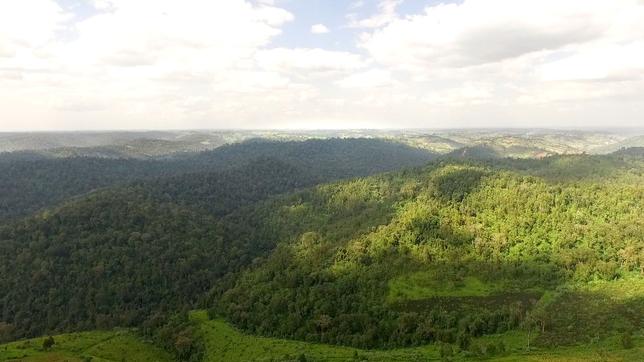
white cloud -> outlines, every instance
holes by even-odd
[[[540,67],[540,74],[544,80],[551,81],[589,80],[620,81],[632,79],[636,80],[644,78],[644,41],[621,45],[614,44],[590,47],[580,50],[574,54],[561,59],[549,62]]]
[[[568,124],[581,120],[598,123],[597,114],[589,114],[591,106],[570,107],[590,102],[606,111],[612,108],[615,119],[634,121],[638,116],[634,110],[644,106],[644,100],[634,96],[644,85],[644,2],[633,0],[599,1],[568,1],[466,0],[459,4],[429,6],[420,14],[403,17],[395,15],[385,26],[362,32],[358,45],[369,53],[373,62],[382,68],[406,74],[408,79],[398,94],[406,93],[418,103],[410,104],[408,109],[419,109],[421,102],[436,109],[458,111],[461,118],[481,122],[480,117],[491,118],[486,113],[499,106],[523,117],[526,122],[538,114],[545,115],[549,106],[553,115],[542,123],[561,121],[564,114],[570,119],[562,119]],[[380,102],[394,103],[380,95]],[[506,116],[495,113],[500,123]],[[537,112],[527,107],[545,107]],[[607,80],[616,83],[607,86]]]
[[[423,96],[422,101],[426,102],[432,105],[453,106],[461,107],[469,105],[478,105],[487,103],[494,100],[494,92],[493,87],[487,84],[476,84],[468,82],[460,86],[444,90],[434,90]]]
[[[0,1],[0,58],[14,56],[21,50],[31,51],[36,49],[45,45],[54,38],[56,31],[60,30],[63,24],[68,18],[61,8],[55,3],[49,0],[23,0],[19,1]]]
[[[254,6],[242,0],[212,1],[189,0],[180,2],[167,0],[155,1],[152,9],[149,2],[141,0],[111,0],[111,5],[114,10],[91,17],[77,25],[78,39],[63,49],[66,62],[91,64],[102,63],[107,65],[126,66],[157,65],[161,67],[180,67],[194,69],[214,69],[227,67],[252,54],[256,48],[267,44],[271,38],[280,33],[279,26],[293,18],[291,14],[281,9],[265,6]]]
[[[392,22],[398,18],[396,11],[398,6],[404,1],[402,0],[380,0],[378,7],[378,12],[370,17],[361,19],[357,19],[355,14],[350,14],[349,19],[350,20],[349,27],[358,28],[378,28],[386,25]],[[363,2],[357,2],[349,6],[353,9],[359,8],[363,6]]]
[[[337,85],[344,88],[374,88],[386,86],[392,84],[392,76],[390,72],[386,70],[376,69],[372,69],[367,71],[350,75],[336,82]]]
[[[587,42],[601,37],[610,27],[616,14],[629,0],[604,1],[592,0],[582,2],[546,0],[540,1],[494,0],[467,0],[461,4],[438,5],[426,8],[424,14],[394,20],[385,27],[372,33],[363,35],[361,45],[383,64],[400,64],[411,68],[444,67],[461,67],[496,62],[535,52],[559,49],[567,45]]]
[[[0,131],[12,128],[136,128],[267,127],[278,124],[369,124],[404,126],[526,125],[530,122],[544,121],[539,125],[598,124],[615,119],[624,124],[641,124],[644,86],[644,3],[640,0],[583,1],[465,0],[457,4],[428,6],[416,15],[400,15],[399,0],[381,0],[373,16],[353,16],[346,28],[323,37],[344,50],[319,49],[316,37],[279,36],[296,16],[281,7],[288,2],[268,0],[182,0],[91,0],[97,12],[84,15],[67,13],[53,0],[0,1]],[[362,1],[347,3],[347,11],[362,12],[367,8]],[[310,31],[323,34],[323,24],[316,24]],[[356,50],[345,45],[357,38]],[[295,37],[300,47],[289,46]],[[303,39],[313,43],[301,45]]]
[[[97,128],[132,127],[132,119],[138,119],[137,127],[157,127],[157,123],[174,116],[174,122],[181,122],[190,115],[182,113],[186,106],[202,108],[204,118],[252,98],[257,102],[268,93],[276,107],[281,103],[274,97],[281,97],[285,103],[294,99],[288,92],[301,96],[311,92],[279,73],[254,69],[255,54],[281,32],[281,26],[294,18],[291,13],[263,2],[257,6],[242,0],[212,1],[190,0],[179,2],[168,0],[151,2],[142,0],[95,0],[94,4],[100,12],[79,22],[62,24],[70,18],[51,0],[28,0],[17,7],[9,5],[21,2],[0,2],[0,18],[18,18],[9,23],[0,20],[0,29],[9,30],[0,32],[0,43],[5,54],[8,47],[23,47],[0,59],[0,105],[6,116],[0,123],[13,122],[9,116],[34,119],[35,114],[26,109],[38,108],[71,127],[78,124],[77,113],[92,112],[92,119],[104,123]],[[66,37],[55,36],[58,30],[65,30]],[[0,129],[9,127],[1,123]]]
[[[213,89],[220,92],[241,93],[256,93],[264,91],[277,91],[287,89],[291,86],[291,82],[288,78],[283,76],[276,72],[249,70],[235,70],[224,73],[221,73],[216,76],[213,85]]]
[[[365,67],[365,62],[361,56],[349,52],[331,51],[318,48],[297,48],[293,49],[285,48],[277,48],[258,52],[257,57],[258,62],[262,67],[276,71],[281,71],[286,73],[299,72],[303,71],[309,74],[314,73],[327,73],[353,71]]]
[[[330,30],[323,24],[316,24],[311,27],[311,33],[316,34],[325,34],[330,32]]]

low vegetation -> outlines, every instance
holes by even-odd
[[[99,331],[65,334],[26,340],[0,345],[0,361],[40,362],[88,362],[92,361],[113,362],[129,361],[152,362],[158,362],[173,361],[172,355],[144,340],[127,330],[120,331]],[[49,347],[44,341],[51,340]]]
[[[191,314],[191,318],[198,323],[205,343],[206,353],[205,361],[337,361],[385,361],[478,360],[482,359],[494,361],[572,361],[603,360],[626,361],[636,360],[644,351],[644,340],[641,336],[633,338],[633,345],[629,348],[624,348],[616,337],[581,347],[564,347],[543,349],[538,347],[529,347],[528,334],[524,332],[511,332],[472,339],[467,348],[461,348],[457,346],[435,344],[417,347],[387,350],[367,350],[345,347],[247,335],[239,331],[220,319],[209,319],[204,311],[198,311]]]

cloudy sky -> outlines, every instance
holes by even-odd
[[[231,128],[337,128],[561,127],[644,126],[644,0],[467,0],[461,1],[403,0],[0,0],[0,130]]]

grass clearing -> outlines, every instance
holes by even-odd
[[[501,291],[501,288],[496,284],[484,282],[477,278],[470,276],[466,277],[459,281],[447,280],[438,279],[434,271],[420,271],[407,274],[394,278],[389,281],[389,292],[387,298],[387,302],[394,302],[404,300],[418,300],[439,297],[482,297],[489,296]]]
[[[307,361],[440,361],[440,345],[435,344],[418,347],[389,350],[362,350],[348,347],[318,344],[274,338],[266,338],[243,334],[222,320],[209,320],[205,311],[194,311],[190,318],[198,323],[206,345],[206,362],[295,361],[304,356]],[[56,344],[49,352],[42,349],[43,337],[0,345],[0,361],[49,362],[84,362],[90,360],[94,362],[118,362],[125,361],[160,362],[173,361],[172,357],[162,350],[146,343],[130,332],[123,331],[98,331],[58,335],[54,337]],[[587,345],[545,348],[532,346],[529,352],[527,348],[528,334],[522,331],[515,331],[498,335],[492,335],[473,339],[472,343],[479,346],[483,352],[490,345],[496,345],[502,340],[506,351],[489,357],[474,356],[469,352],[456,352],[449,360],[454,361],[470,361],[483,360],[508,362],[520,361],[641,361],[644,354],[644,339],[641,333],[633,336],[633,348],[627,349],[622,348],[618,335],[613,335],[603,340]]]
[[[439,359],[439,350],[437,345],[430,345],[421,347],[387,351],[368,351],[348,347],[318,344],[282,339],[260,337],[244,334],[234,328],[222,320],[208,320],[206,311],[198,311],[191,314],[192,319],[198,321],[205,339],[206,349],[206,356],[205,361],[211,362],[220,361],[295,361],[303,355],[307,361],[350,361],[354,360],[383,361],[423,361]]]
[[[637,334],[641,332],[644,327],[644,280],[627,278],[621,280],[605,282],[597,282],[579,287],[572,286],[558,293],[554,300],[542,306],[537,312],[545,326],[545,331],[535,341],[540,345],[549,347],[569,345],[591,344],[601,340],[608,339],[616,332]]]
[[[440,345],[434,344],[418,347],[387,350],[362,350],[348,347],[318,344],[282,339],[261,337],[244,334],[222,320],[209,320],[205,311],[196,311],[191,314],[191,318],[198,322],[204,337],[206,346],[206,362],[296,361],[303,356],[307,361],[441,361]],[[497,345],[501,340],[506,347],[505,352],[489,357],[474,356],[468,352],[457,352],[448,360],[455,361],[485,360],[510,362],[515,361],[641,361],[644,354],[644,338],[639,335],[634,337],[634,346],[630,349],[623,349],[620,345],[618,335],[592,345],[553,348],[549,349],[531,347],[528,352],[528,334],[522,331],[514,331],[504,334],[487,336],[474,339],[472,343],[479,345],[484,350],[491,344]]]
[[[163,350],[144,341],[129,331],[119,330],[115,331],[98,331],[64,334],[54,336],[55,345],[49,350],[43,350],[44,337],[21,341],[0,345],[0,361],[49,362],[67,361],[72,362],[81,361],[104,362],[138,361],[145,362],[160,362],[173,361],[172,356]]]

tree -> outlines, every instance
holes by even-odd
[[[43,340],[43,345],[42,345],[44,350],[48,350],[52,348],[55,344],[54,338],[51,335]]]
[[[623,348],[626,349],[630,349],[634,347],[634,345],[632,337],[632,333],[629,331],[622,333],[620,340]]]

